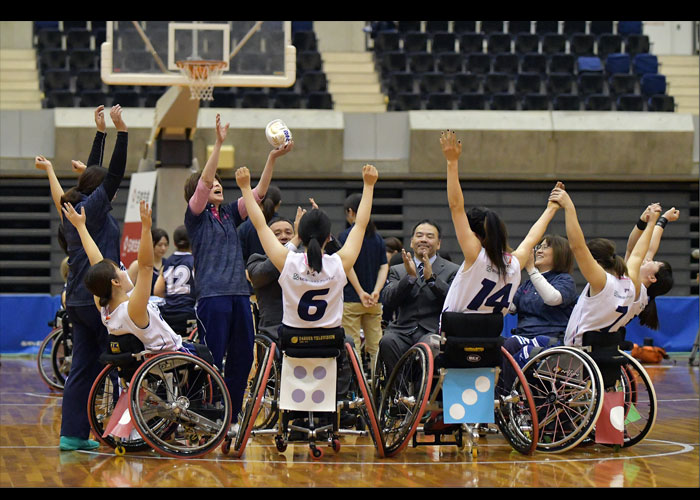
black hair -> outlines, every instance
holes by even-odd
[[[117,279],[117,266],[115,262],[109,259],[105,259],[91,266],[87,271],[84,279],[84,283],[87,289],[95,296],[99,297],[99,302],[100,306],[104,307],[108,304],[112,297],[112,279]]]
[[[262,204],[261,209],[264,215],[265,219],[269,224],[270,220],[274,217],[276,207],[281,203],[281,193],[280,189],[275,186],[270,185],[261,203]]]
[[[345,212],[352,210],[356,214],[357,214],[362,197],[362,193],[353,193],[347,197],[344,204],[344,208]],[[376,230],[376,225],[370,217],[365,232],[365,237],[370,236],[375,234]]]
[[[302,242],[307,249],[306,253],[309,266],[318,273],[322,270],[322,252],[321,248],[330,234],[331,227],[331,223],[330,219],[326,213],[319,209],[312,209],[304,214],[300,221],[298,230],[299,236]]]
[[[649,298],[649,302],[639,315],[640,320],[640,324],[654,330],[658,329],[659,325],[657,307],[655,297],[666,294],[672,289],[674,282],[672,268],[668,262],[662,261],[659,269],[655,275],[656,281],[647,288],[647,294]]]
[[[153,245],[155,247],[160,240],[161,238],[165,238],[168,243],[168,245],[170,241],[168,233],[164,229],[160,228],[152,228],[151,233]]]
[[[439,224],[435,221],[431,219],[423,219],[415,224],[412,229],[411,232],[412,237],[414,235],[417,228],[419,226],[423,224],[429,224],[433,226],[437,229],[437,236],[439,240],[440,238],[441,232],[441,228]]]
[[[176,228],[173,233],[173,241],[176,248],[180,251],[187,250],[191,248],[191,244],[187,230],[185,226],[181,225]]]
[[[184,195],[185,199],[189,204],[189,201],[194,194],[196,190],[200,177],[201,179],[202,171],[191,174],[185,182],[184,189]],[[215,174],[215,178],[220,184],[222,183],[221,179],[218,174]]]
[[[622,257],[615,253],[616,248],[615,243],[610,240],[603,238],[595,238],[587,242],[587,246],[593,257],[606,271],[610,272],[619,278],[623,277],[627,272],[626,264]]]
[[[384,239],[385,246],[387,250],[393,253],[400,252],[403,248],[401,241],[397,237],[388,237]]]
[[[77,185],[66,191],[61,197],[61,205],[68,202],[75,206],[81,201],[83,195],[89,196],[102,183],[108,172],[105,168],[95,165],[86,168],[78,179]]]
[[[294,226],[294,222],[289,219],[285,217],[281,216],[274,216],[269,220],[267,225],[270,226],[278,222],[285,222],[289,223],[293,228]]]
[[[490,261],[496,268],[501,276],[506,276],[507,265],[505,261],[504,254],[510,251],[507,241],[508,236],[505,224],[497,213],[487,208],[481,207],[473,207],[467,211],[467,216],[470,227],[480,240]]]

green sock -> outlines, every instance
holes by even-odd
[[[60,450],[64,451],[83,450],[90,450],[98,448],[100,446],[98,442],[93,440],[77,438],[78,437],[61,436],[59,446]]]

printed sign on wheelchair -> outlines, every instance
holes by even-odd
[[[445,375],[442,392],[443,402],[444,422],[452,424],[469,423],[494,423],[495,368],[469,368],[467,369],[447,369]]]
[[[285,410],[308,411],[331,412],[336,411],[336,390],[337,368],[336,358],[298,358],[285,355],[282,364],[280,388],[280,408]]]

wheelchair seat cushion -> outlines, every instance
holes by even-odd
[[[499,337],[447,338],[443,346],[441,354],[436,359],[436,366],[451,368],[465,368],[488,367],[499,366],[501,359],[501,347],[506,339]]]
[[[344,342],[345,334],[342,327],[332,328],[302,329],[289,327],[282,325],[279,329],[281,346],[281,350],[294,357],[337,357],[340,351],[344,350]]]
[[[131,354],[139,353],[145,350],[143,343],[134,335],[130,334],[122,335],[115,335],[111,334],[108,336],[109,346],[108,351],[101,354],[99,358],[100,362],[104,364],[111,364],[122,368],[137,366],[140,362],[135,359]]]
[[[501,313],[486,314],[468,313],[443,312],[441,318],[440,327],[441,333],[448,337],[455,337],[466,338],[475,337],[484,338],[488,337],[492,338],[499,337],[502,332],[504,320]]]

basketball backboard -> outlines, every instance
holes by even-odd
[[[291,43],[291,21],[108,21],[106,39],[101,48],[101,74],[104,82],[111,85],[144,85],[163,86],[188,85],[188,81],[178,67],[177,62],[191,60],[225,61],[225,70],[214,82],[215,86],[244,87],[288,87],[294,84],[296,76],[296,49]]]

